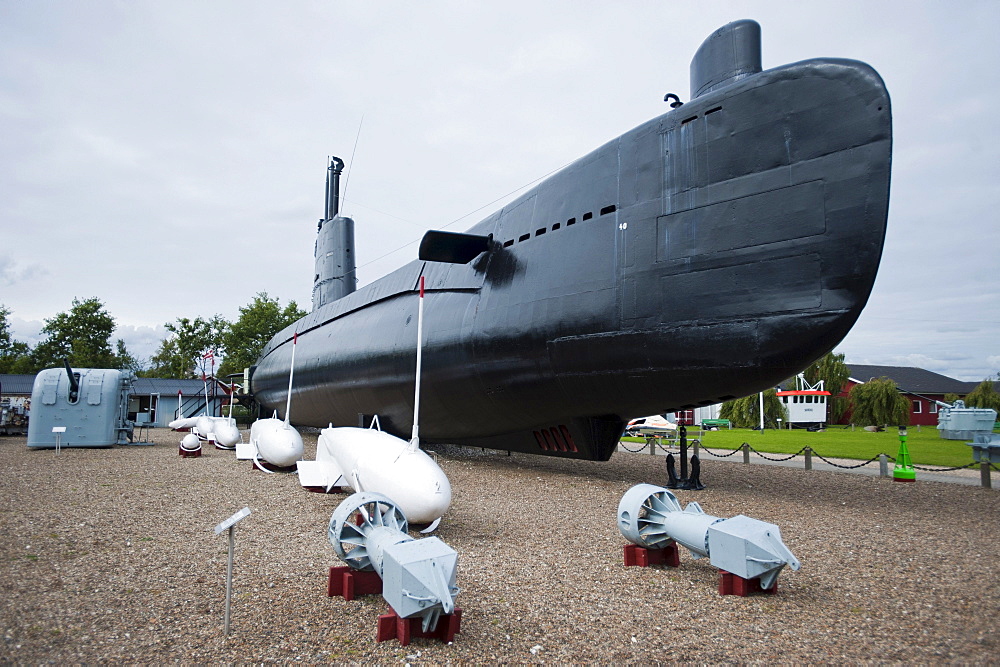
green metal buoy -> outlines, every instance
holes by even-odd
[[[899,482],[915,482],[916,478],[916,471],[913,466],[909,452],[906,444],[907,436],[907,431],[905,426],[899,426],[899,434],[900,446],[897,455],[893,472],[893,480]]]

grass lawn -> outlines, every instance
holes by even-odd
[[[897,430],[893,429],[874,434],[857,427],[853,432],[849,427],[833,427],[821,432],[810,432],[798,429],[790,430],[767,430],[763,432],[746,429],[728,429],[722,428],[718,431],[706,431],[701,438],[702,445],[710,449],[739,449],[745,442],[759,452],[781,454],[794,454],[806,446],[811,447],[814,453],[829,458],[868,460],[884,453],[893,458],[897,455],[900,443]],[[907,446],[914,465],[963,466],[972,462],[972,449],[962,441],[946,440],[939,437],[937,427],[925,426],[918,431],[916,425],[908,428]],[[624,437],[623,442],[644,442],[645,438],[632,438]]]

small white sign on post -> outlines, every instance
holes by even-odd
[[[251,511],[247,506],[240,510],[216,526],[213,530],[217,536],[228,529],[228,559],[226,589],[226,602],[224,620],[224,628],[225,636],[229,636],[232,581],[232,577],[234,554],[234,529],[236,524],[243,519],[250,515]]]
[[[52,432],[56,434],[56,451],[57,455],[60,451],[61,439],[61,434],[66,432],[67,428],[66,426],[57,426],[52,428]]]
[[[251,511],[248,507],[245,507],[215,527],[214,531],[216,535],[220,535],[223,531],[232,527],[242,519],[250,515]]]

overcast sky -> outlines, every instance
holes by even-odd
[[[362,285],[415,258],[417,241],[428,228],[463,230],[502,205],[513,192],[663,111],[666,91],[689,99],[689,62],[698,46],[716,27],[748,17],[762,24],[764,68],[819,56],[847,57],[870,62],[885,79],[893,103],[894,149],[888,237],[874,293],[858,324],[838,348],[850,363],[918,366],[964,380],[979,380],[1000,370],[1000,235],[997,230],[1000,174],[1000,2],[852,2],[476,2],[180,1],[0,0],[0,303],[8,308],[15,338],[34,344],[44,320],[69,309],[73,298],[98,297],[120,324],[118,333],[137,356],[149,358],[176,317],[236,316],[258,291],[310,308],[316,222],[323,214],[327,154],[338,154],[350,163],[344,212],[356,219],[359,278]]]

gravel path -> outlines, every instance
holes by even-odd
[[[438,449],[438,459],[453,483],[453,504],[437,535],[459,552],[459,605],[464,611],[461,633],[450,646],[429,640],[375,643],[375,622],[386,606],[379,595],[350,602],[325,596],[327,567],[339,564],[325,536],[330,514],[343,497],[302,492],[295,476],[254,472],[231,453],[207,448],[202,458],[178,458],[176,432],[154,430],[155,447],[28,451],[23,438],[0,437],[0,663],[115,663],[304,661],[349,663],[636,662],[773,662],[996,663],[1000,657],[996,620],[1000,605],[998,526],[1000,495],[996,490],[931,482],[901,484],[877,477],[706,460],[701,474],[707,490],[677,492],[683,504],[696,499],[708,513],[726,517],[741,513],[778,524],[787,545],[803,564],[800,571],[782,573],[777,596],[718,596],[716,569],[683,551],[679,568],[625,568],[614,514],[622,494],[637,482],[665,483],[662,457],[618,452],[604,464],[450,447]],[[227,542],[211,528],[246,505],[254,512],[237,527],[231,636],[222,636]],[[314,456],[316,433],[306,435],[306,456]]]

